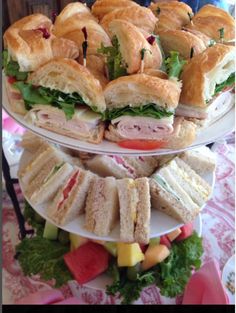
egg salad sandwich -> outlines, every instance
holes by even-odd
[[[56,223],[60,225],[64,225],[70,222],[84,211],[85,202],[91,182],[94,176],[91,172],[82,169],[76,166],[73,171],[62,186],[57,192],[55,197],[49,205],[47,209],[47,215]]]
[[[88,193],[85,208],[85,228],[89,231],[99,236],[106,236],[112,231],[116,224],[119,218],[119,206],[117,188],[117,183],[115,177],[110,177],[102,178],[96,177],[91,183]]]
[[[187,223],[193,221],[199,213],[201,208],[206,202],[208,200],[211,193],[211,188],[208,183],[204,180],[181,159],[178,156],[159,169],[151,176],[150,181],[151,199],[152,207],[165,213],[177,220],[183,223]]]
[[[134,180],[129,178],[125,178],[117,181],[117,185],[119,198],[120,212],[120,240],[123,242],[135,242],[147,244],[149,242],[151,205],[150,204],[150,192],[148,178],[139,178]]]
[[[176,110],[176,115],[187,117],[192,119],[201,125],[204,126],[210,125],[227,113],[233,106],[234,102],[234,98],[231,91],[234,87],[235,81],[235,64],[234,60],[235,56],[235,48],[233,47],[222,44],[217,44],[210,47],[201,53],[193,57],[184,67],[181,75],[182,85],[182,89],[180,97],[180,103]]]
[[[101,119],[100,113],[104,112],[106,108],[102,88],[98,80],[83,66],[72,60],[64,58],[55,58],[43,65],[29,76],[26,82],[18,82],[13,85],[20,90],[20,91],[26,107],[29,111],[25,118],[34,125],[66,136],[95,143],[99,143],[103,139],[104,125]]]

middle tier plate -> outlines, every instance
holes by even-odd
[[[73,221],[69,223],[64,226],[59,225],[52,221],[47,215],[47,208],[49,203],[45,203],[37,206],[33,206],[29,199],[25,197],[34,210],[45,219],[51,222],[51,223],[64,230],[84,237],[96,240],[100,240],[117,242],[120,241],[120,228],[118,223],[109,236],[98,236],[88,231],[84,228],[85,220],[84,214],[79,216]],[[172,231],[184,225],[174,219],[165,214],[152,208],[151,213],[150,238],[155,238]],[[27,162],[29,160],[30,156],[29,152],[24,151],[20,161],[19,168],[23,167]],[[211,185],[213,191],[215,179],[215,173],[210,173],[203,178]],[[24,195],[24,186],[20,179],[19,182]]]

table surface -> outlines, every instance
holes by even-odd
[[[234,253],[234,231],[235,227],[234,222],[234,203],[235,199],[234,188],[235,169],[234,164],[235,150],[234,135],[227,137],[227,142],[223,140],[215,144],[213,148],[217,156],[216,181],[214,192],[211,200],[209,200],[202,213],[203,228],[202,232],[204,248],[203,263],[214,257],[219,263],[222,270],[226,262]],[[14,248],[18,241],[18,227],[11,201],[8,197],[7,193],[3,189],[3,239],[3,304],[12,304],[18,299],[31,293],[41,290],[51,289],[54,281],[48,282],[41,281],[39,276],[25,277],[22,272],[17,261],[14,260]],[[120,302],[113,297],[107,296],[104,292],[79,286],[76,282],[73,282],[73,295],[77,295],[85,302],[89,304],[112,304]],[[170,299],[163,297],[159,294],[158,288],[151,286],[142,291],[141,297],[138,303],[151,304],[181,304],[182,298],[181,296],[174,299]],[[71,296],[72,292],[68,285],[64,285],[61,289],[65,297]],[[16,186],[17,196],[22,206],[24,199],[19,186]]]

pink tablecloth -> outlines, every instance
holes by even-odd
[[[204,245],[204,250],[203,263],[213,257],[219,261],[221,270],[226,262],[234,253],[234,179],[235,175],[234,160],[235,145],[233,140],[227,144],[222,142],[215,145],[215,151],[217,155],[217,161],[216,182],[213,197],[207,204],[202,213],[203,229],[202,233]],[[18,240],[18,227],[12,205],[5,191],[3,194],[3,303],[13,303],[18,299],[30,293],[51,288],[53,282],[42,282],[39,277],[25,277],[16,261],[14,259],[14,247]],[[86,303],[90,304],[101,303],[116,303],[118,300],[111,297],[107,297],[102,291],[89,289],[74,284],[77,293]],[[142,293],[139,303],[154,304],[181,303],[182,298],[170,299],[160,296],[157,287],[150,287],[145,289]],[[66,298],[72,294],[70,289],[67,285],[61,288],[61,289]],[[17,192],[19,198],[22,202],[23,198],[18,186]]]

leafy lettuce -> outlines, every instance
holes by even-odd
[[[170,56],[165,60],[166,70],[167,73],[169,78],[175,78],[179,79],[181,73],[183,68],[184,64],[186,64],[186,61],[184,60],[180,60],[179,55],[180,54],[176,51],[171,51],[170,54]]]
[[[133,116],[137,116],[150,117],[154,118],[159,119],[173,115],[173,112],[168,112],[165,108],[157,107],[155,104],[151,103],[140,107],[131,107],[127,106],[123,108],[117,108],[110,110],[108,110],[104,113],[103,118],[105,120],[112,120],[124,115]]]
[[[36,236],[32,238],[24,238],[16,247],[16,257],[20,264],[25,275],[31,276],[32,275],[40,274],[41,278],[47,281],[55,278],[55,288],[59,287],[68,282],[72,277],[64,262],[63,257],[65,253],[69,252],[69,244],[64,245],[58,241],[51,241],[47,239],[43,238],[43,234],[44,226],[45,221],[39,219],[37,215],[28,203],[26,202],[24,211],[24,215],[25,219],[32,227],[36,229]]]
[[[215,88],[214,96],[221,92],[224,88],[231,86],[235,84],[235,73],[232,73],[228,78],[228,79],[220,84],[217,84]]]
[[[109,80],[113,80],[122,76],[128,75],[127,74],[126,65],[125,65],[119,48],[119,44],[118,40],[116,36],[114,36],[112,40],[112,46],[108,47],[105,47],[102,42],[101,46],[102,47],[98,49],[98,53],[99,53],[103,54],[106,58],[109,76]]]
[[[80,104],[84,105],[85,103],[82,98],[78,93],[67,94],[57,90],[52,90],[48,88],[42,87],[35,87],[30,84],[22,82],[17,82],[13,85],[20,91],[25,102],[26,109],[29,110],[36,104],[50,104],[63,110],[65,114],[67,119],[71,119],[73,117],[75,110],[75,105]]]
[[[143,288],[153,284],[160,288],[161,294],[167,297],[175,297],[182,294],[194,268],[196,271],[201,265],[201,257],[203,253],[202,240],[195,232],[193,235],[185,240],[177,243],[172,244],[171,252],[168,258],[159,264],[149,270],[139,274],[136,280],[132,281],[129,280],[126,273],[127,269],[125,268],[119,268],[116,263],[112,263],[108,272],[113,278],[113,284],[107,287],[106,292],[110,295],[114,295],[117,293],[121,294],[123,304],[129,304],[138,299]]]
[[[18,69],[20,69],[18,62],[14,61],[10,58],[7,50],[4,50],[3,53],[2,58],[3,56],[3,65],[6,76],[8,76],[16,78],[16,80],[20,81],[24,81],[27,79],[28,75],[28,73],[26,72],[22,72]]]

